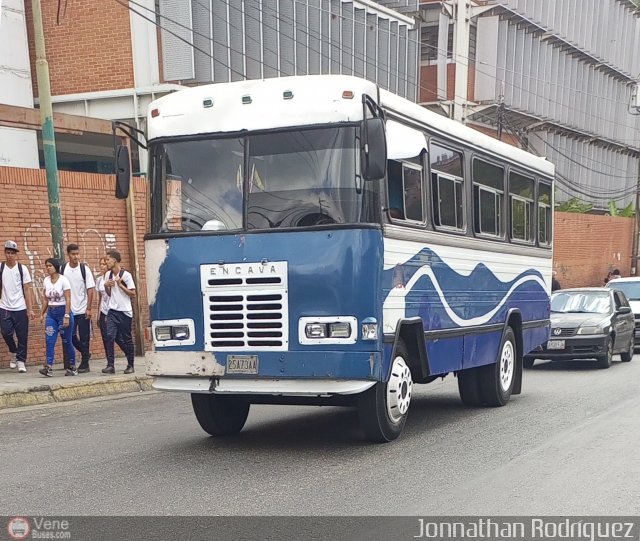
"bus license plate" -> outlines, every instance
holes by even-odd
[[[549,340],[547,343],[547,349],[564,349],[565,347],[565,340]]]
[[[259,362],[257,355],[229,355],[227,358],[227,365],[226,374],[258,374]]]

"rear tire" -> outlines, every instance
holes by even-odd
[[[511,327],[507,327],[501,341],[497,362],[486,366],[483,366],[479,375],[479,386],[481,395],[484,403],[490,406],[502,406],[506,404],[511,396],[515,380],[517,350],[516,346],[515,335]]]
[[[610,335],[607,340],[606,347],[606,353],[602,356],[598,358],[597,364],[598,368],[602,369],[606,369],[610,368],[612,362],[613,352],[613,339]]]
[[[358,405],[359,421],[367,439],[375,442],[386,443],[396,439],[402,431],[406,422],[412,391],[413,384],[410,370],[407,363],[407,351],[403,342],[398,342],[388,382],[378,382],[372,387],[360,395]]]
[[[620,357],[621,355],[621,361],[624,362],[629,362],[632,360],[634,353],[635,348],[634,347],[635,339],[634,335],[632,335],[630,340],[630,344],[628,350],[625,352],[621,352]]]
[[[193,409],[199,423],[203,430],[212,436],[225,436],[239,433],[242,429],[247,419],[250,407],[250,403],[244,397],[209,394],[192,393],[191,396]]]

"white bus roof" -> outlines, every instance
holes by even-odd
[[[423,125],[442,134],[528,167],[550,177],[554,176],[554,166],[546,160],[498,140],[384,90],[379,90],[376,84],[357,77],[341,75],[309,75],[222,83],[191,87],[165,96],[150,103],[148,119],[148,140],[164,137],[274,129],[286,127],[357,121],[362,119],[362,93],[378,100],[378,90],[382,108],[393,111],[419,125]],[[342,94],[350,90],[353,94],[350,99]]]

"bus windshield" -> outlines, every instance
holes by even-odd
[[[189,140],[157,143],[151,146],[151,176],[152,232],[234,231],[305,227],[329,224],[378,223],[376,183],[363,183],[357,178],[359,158],[355,126],[278,131],[241,137]]]

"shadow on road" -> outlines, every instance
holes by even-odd
[[[555,361],[537,360],[532,368],[525,369],[525,373],[528,371],[573,371],[577,372],[584,371],[604,371],[597,367],[597,361],[593,360],[569,360]],[[610,369],[611,369],[621,364],[626,364],[614,358]]]
[[[258,456],[265,452],[326,452],[334,456],[337,452],[353,450],[379,452],[379,444],[367,442],[359,427],[356,408],[338,407],[319,407],[298,408],[296,412],[283,413],[282,409],[275,410],[276,406],[255,406],[244,429],[235,436],[219,438],[208,437],[203,431],[201,438],[184,441],[175,450],[183,457],[200,456],[203,451],[225,450],[225,456],[235,456],[227,453],[248,451]],[[421,445],[428,445],[430,440],[436,441],[441,430],[464,418],[468,419],[494,408],[465,408],[455,392],[441,393],[434,395],[418,396],[413,399],[406,426],[399,440],[389,445],[404,445],[419,440]],[[264,419],[270,408],[274,408],[274,419]],[[251,419],[257,414],[259,420]]]

